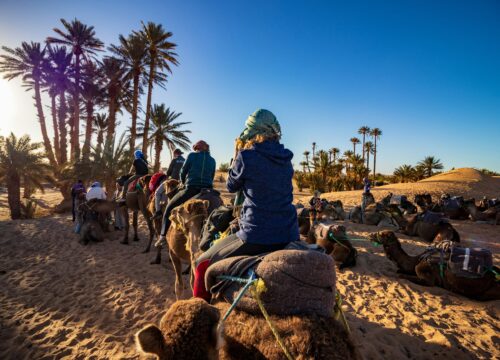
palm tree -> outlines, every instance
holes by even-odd
[[[353,153],[356,154],[356,145],[360,143],[360,140],[357,138],[355,137],[353,137],[349,140],[352,142],[353,146]]]
[[[82,150],[82,160],[86,161],[90,159],[91,145],[91,141],[93,130],[94,115],[95,107],[103,105],[104,101],[103,90],[100,83],[102,76],[99,68],[95,62],[89,60],[82,64],[82,82],[81,93],[84,104],[86,118],[85,131],[85,138]]]
[[[94,150],[94,154],[96,154],[99,158],[102,151],[102,147],[104,140],[104,133],[107,131],[109,123],[109,119],[107,115],[104,113],[99,113],[101,114],[96,114],[93,118],[93,127],[97,133],[97,137],[96,146]]]
[[[114,57],[105,57],[102,62],[101,70],[103,81],[103,86],[105,90],[107,103],[108,103],[108,113],[109,119],[106,139],[108,141],[115,137],[116,119],[116,115],[122,106],[124,106],[127,100],[129,86],[125,79],[125,69],[122,62],[118,59]]]
[[[21,184],[21,179],[32,188],[36,188],[44,191],[41,181],[46,179],[50,181],[50,166],[43,161],[45,155],[38,150],[42,147],[42,143],[32,143],[31,138],[27,135],[18,138],[12,133],[6,138],[0,138],[0,182],[5,181],[7,185],[8,197],[11,219],[18,219],[22,216],[21,209],[21,194],[20,190]]]
[[[190,124],[190,122],[175,122],[178,117],[182,115],[182,113],[177,113],[165,107],[165,104],[156,105],[155,103],[151,112],[150,134],[147,140],[152,142],[151,147],[154,143],[155,153],[154,171],[158,172],[160,168],[160,155],[163,148],[163,144],[165,143],[170,152],[171,157],[173,157],[173,152],[177,147],[186,150],[190,149],[189,148],[190,141],[186,134],[190,133],[190,131],[179,129],[185,125]],[[143,131],[145,125],[141,124],[138,128],[138,131]]]
[[[350,164],[351,166],[350,160],[351,156],[355,154],[350,150],[348,150],[343,153],[343,156],[346,161],[345,163],[346,169],[346,175],[349,175],[350,171]]]
[[[335,147],[331,148],[329,152],[331,153],[333,158],[332,161],[333,159],[333,163],[334,165],[337,159],[338,154],[340,153],[340,149],[339,149]]]
[[[311,173],[310,163],[309,159],[310,153],[309,151],[304,151],[303,156],[304,154],[305,160],[305,161],[307,164],[308,172]]]
[[[177,45],[169,41],[173,34],[166,31],[161,24],[156,24],[150,21],[146,24],[142,23],[142,28],[140,32],[135,34],[140,36],[147,44],[148,50],[148,64],[149,68],[148,81],[148,88],[146,108],[146,113],[144,122],[142,151],[146,154],[148,146],[149,127],[151,112],[151,100],[154,81],[161,86],[166,80],[166,78],[158,78],[156,74],[166,72],[171,73],[171,69],[170,65],[178,65],[177,55],[174,51]]]
[[[122,35],[119,36],[120,45],[110,45],[109,50],[114,54],[124,63],[125,69],[125,79],[132,81],[133,85],[132,106],[132,123],[130,128],[129,145],[130,151],[135,151],[136,132],[139,103],[139,95],[142,91],[142,84],[148,52],[147,44],[142,37],[137,34],[131,34],[126,38]]]
[[[374,154],[373,160],[374,158],[373,165],[373,172],[374,178],[375,180],[376,174],[376,169],[377,149],[377,140],[379,139],[382,134],[382,130],[378,128],[373,128],[372,130],[371,128],[370,134],[374,139],[374,145],[373,156]]]
[[[440,160],[441,159],[438,159],[433,156],[426,156],[423,160],[418,163],[417,166],[421,167],[424,171],[426,177],[431,177],[433,174],[433,170],[442,170],[444,167]]]
[[[312,154],[313,160],[316,156],[316,144],[314,141],[312,144]]]
[[[364,151],[366,155],[366,167],[367,171],[366,176],[368,176],[370,172],[370,168],[369,163],[370,154],[373,154],[374,150],[374,145],[371,141],[367,141],[366,143],[365,141]]]
[[[0,72],[4,73],[4,78],[10,80],[21,77],[27,90],[34,90],[34,98],[41,129],[44,148],[50,163],[53,167],[57,165],[50,140],[48,136],[46,124],[41,97],[41,87],[43,71],[45,60],[46,50],[42,48],[40,43],[34,42],[29,43],[23,42],[20,47],[13,49],[3,46],[2,48],[7,54],[0,56]]]
[[[67,52],[66,47],[51,46],[47,46],[48,54],[47,63],[44,72],[44,79],[46,84],[49,88],[49,93],[52,98],[52,107],[56,106],[55,99],[57,95],[59,99],[59,110],[57,113],[58,117],[57,126],[54,122],[54,133],[59,135],[58,144],[55,143],[56,155],[59,165],[62,165],[67,162],[67,142],[66,113],[66,91],[72,87],[70,79],[71,65],[72,54]],[[57,109],[52,109],[53,113]]]
[[[80,154],[79,144],[80,94],[81,63],[82,59],[88,59],[88,55],[93,55],[102,49],[103,44],[95,35],[94,27],[85,25],[75,18],[70,22],[60,18],[60,20],[63,25],[63,30],[56,28],[52,30],[61,37],[49,37],[46,39],[47,43],[61,44],[70,47],[74,56],[74,73],[73,118],[73,125],[72,123],[73,132],[71,141],[72,147],[71,159],[78,158]]]
[[[400,182],[405,183],[403,182],[408,182],[414,179],[415,173],[415,169],[410,165],[405,165],[407,164],[399,166],[395,169],[393,174]]]
[[[363,162],[365,159],[365,141],[366,135],[370,133],[370,128],[367,126],[361,126],[358,130],[358,134],[362,135],[363,136],[362,141],[362,149],[363,151],[362,156]]]

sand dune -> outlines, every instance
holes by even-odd
[[[78,243],[68,216],[53,216],[33,220],[0,222],[0,359],[74,358],[79,359],[145,359],[135,351],[132,334],[147,322],[157,322],[174,299],[174,274],[170,264],[155,266],[148,265],[151,254],[141,254],[146,240],[145,226],[141,225],[141,242],[126,246],[119,244],[120,233],[111,233],[106,241],[84,247]],[[353,242],[359,251],[358,266],[338,273],[338,288],[347,307],[346,315],[355,341],[365,359],[430,359],[491,359],[500,357],[499,319],[500,313],[500,302],[475,302],[438,288],[426,288],[398,278],[395,266],[384,256],[381,248],[374,246],[365,240]],[[460,191],[466,196],[485,193],[490,196],[499,195],[498,179],[477,177],[475,172],[461,169],[454,173],[444,174],[416,184],[390,185],[373,190],[377,199],[393,189],[410,192],[429,191],[435,193]],[[500,226],[453,221],[466,245],[488,247],[494,251],[496,264],[500,259]],[[351,237],[362,239],[378,228],[344,222]],[[403,247],[414,255],[424,249],[426,245],[403,235]],[[359,202],[360,192],[329,193],[326,197],[339,198],[350,204]]]

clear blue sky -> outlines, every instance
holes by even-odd
[[[24,40],[43,41],[59,24],[59,18],[76,18],[95,27],[99,38],[107,44],[117,41],[118,36],[139,28],[141,20],[159,22],[174,33],[181,64],[175,69],[166,91],[156,90],[152,99],[183,113],[182,120],[192,122],[193,140],[202,138],[208,141],[218,162],[227,162],[232,154],[233,139],[240,133],[247,115],[260,107],[273,111],[281,122],[284,134],[283,141],[295,154],[294,164],[302,161],[302,153],[314,141],[322,148],[340,147],[342,151],[353,148],[349,140],[361,125],[381,128],[383,133],[379,149],[379,170],[390,174],[395,167],[404,163],[413,164],[427,155],[437,155],[447,168],[467,166],[484,167],[500,171],[499,143],[500,127],[500,0],[384,1],[144,1],[0,1],[0,45],[17,46]],[[39,129],[30,95],[19,88],[19,82],[2,85],[10,91],[0,99],[0,131],[4,134],[12,130],[19,134],[27,132],[39,140]],[[11,107],[7,116],[1,109]],[[121,123],[130,121],[127,114]]]

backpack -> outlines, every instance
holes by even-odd
[[[457,276],[469,278],[480,278],[484,276],[486,272],[492,268],[493,266],[492,254],[490,250],[481,248],[464,248],[455,246],[451,248],[451,253],[448,262],[448,269]]]
[[[203,252],[210,248],[212,242],[217,239],[218,234],[224,232],[229,226],[232,220],[234,220],[233,211],[233,207],[229,207],[224,205],[219,207],[212,211],[203,226],[200,244],[200,248]]]

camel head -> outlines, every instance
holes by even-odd
[[[206,359],[208,360],[217,359],[217,354],[222,342],[217,330],[217,326],[220,318],[219,312],[216,308],[200,298],[193,298],[191,299],[178,301],[172,305],[165,315],[161,319],[159,328],[155,325],[148,325],[136,333],[136,344],[138,349],[144,353],[156,355],[159,360],[184,359]]]
[[[399,240],[398,239],[393,231],[387,230],[383,230],[369,235],[369,238],[372,243],[385,246],[384,247],[384,248],[393,246],[397,245],[400,246]]]
[[[333,225],[329,227],[328,236],[329,240],[347,240],[346,228],[342,225]]]
[[[201,238],[201,234],[204,220],[208,217],[209,200],[205,200],[191,199],[182,205],[176,208],[172,211],[170,219],[175,225],[179,229],[183,232],[187,239],[187,250],[190,251],[192,258],[195,253],[199,251],[199,242]]]
[[[172,198],[174,195],[174,191],[178,186],[180,182],[181,181],[179,181],[175,179],[169,179],[165,181],[162,186],[166,187],[165,188],[165,192],[169,198]]]

